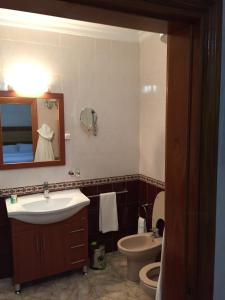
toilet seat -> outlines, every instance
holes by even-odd
[[[165,192],[163,191],[159,193],[158,193],[155,199],[153,207],[152,216],[152,228],[156,228],[157,227],[157,223],[159,219],[165,220]]]
[[[141,282],[147,286],[148,286],[155,289],[157,288],[158,280],[154,280],[150,279],[149,273],[151,274],[155,269],[159,269],[161,265],[160,261],[155,263],[149,264],[144,267],[140,270],[139,275]]]

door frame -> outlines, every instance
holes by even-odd
[[[221,50],[222,1],[187,0],[122,0],[76,0],[72,1],[44,0],[35,1],[19,0],[1,0],[1,7],[58,16],[111,25],[171,34],[169,41],[168,70],[169,86],[168,93],[167,137],[166,166],[166,191],[166,214],[168,231],[166,237],[165,254],[166,252],[164,279],[164,287],[166,292],[162,297],[167,300],[200,299],[209,300],[213,298],[214,253],[215,243],[216,195],[217,161],[220,80]],[[177,74],[180,69],[179,60],[175,59],[176,55],[180,56],[179,48],[182,41],[187,47],[185,60],[181,65],[185,68],[185,72]],[[175,81],[171,79],[174,71],[176,76],[186,78],[186,83],[178,89],[174,88]],[[171,213],[175,213],[176,219],[175,225]],[[169,277],[172,277],[175,284],[171,284]],[[183,103],[179,102],[182,96]],[[172,167],[178,171],[173,172]]]

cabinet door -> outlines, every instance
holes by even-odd
[[[54,224],[42,228],[41,232],[41,236],[42,260],[42,274],[43,276],[47,276],[59,273],[65,271],[65,244],[63,231],[63,227],[61,224],[57,225],[58,224]]]
[[[40,242],[39,233],[36,231],[24,231],[26,232],[21,232],[13,236],[12,240],[13,244],[13,259],[14,275],[13,279],[14,283],[21,283],[35,279],[40,278],[41,274],[40,259],[41,246]]]

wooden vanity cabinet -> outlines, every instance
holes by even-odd
[[[41,225],[29,224],[11,218],[12,245],[13,247],[13,265],[14,269],[13,276],[13,281],[15,285],[34,280],[40,278],[71,270],[78,268],[86,267],[88,263],[88,223],[87,208],[84,208],[69,219],[53,224]]]

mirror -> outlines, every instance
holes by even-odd
[[[80,118],[81,124],[84,129],[87,130],[88,133],[93,133],[93,135],[97,136],[97,113],[91,108],[85,108],[81,111]]]
[[[64,128],[63,94],[46,93],[43,97],[35,98],[19,97],[13,92],[0,92],[0,169],[8,169],[24,167],[29,167],[55,165],[65,164],[65,151]]]

